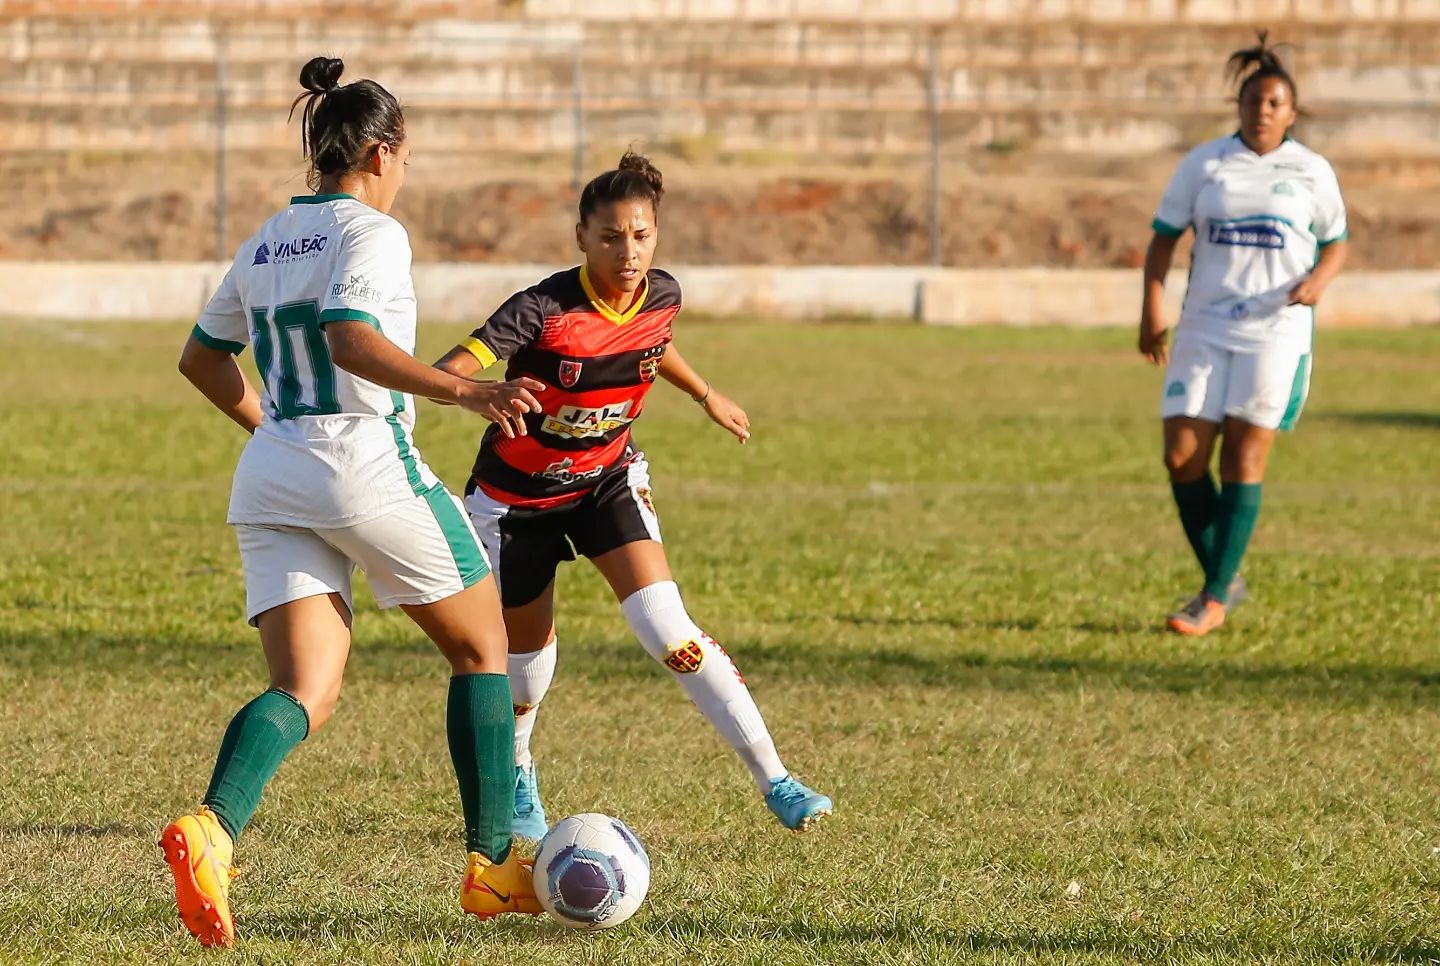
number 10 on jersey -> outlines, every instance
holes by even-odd
[[[278,419],[290,419],[307,415],[327,415],[339,412],[334,365],[320,324],[318,306],[314,299],[277,305],[273,309],[253,306],[251,313],[256,362]]]

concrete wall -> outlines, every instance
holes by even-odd
[[[1327,20],[1347,23],[1359,19],[1440,19],[1440,0],[8,0],[2,5],[17,15],[50,14],[68,15],[201,16],[251,20],[283,20],[292,18],[392,22],[460,18],[584,22],[663,20],[670,22],[727,22],[822,21],[877,23],[939,22],[957,20],[1039,21],[1188,22],[1236,23],[1251,20]]]
[[[299,65],[319,50],[344,56],[354,76],[374,76],[406,101],[413,132],[429,151],[563,152],[574,144],[575,58],[590,144],[684,141],[730,152],[788,152],[820,157],[917,154],[928,150],[931,127],[926,105],[933,51],[941,137],[947,147],[1037,146],[1070,151],[1148,151],[1190,143],[1232,115],[1221,70],[1226,53],[1252,38],[1251,24],[1273,23],[1277,38],[1293,43],[1298,76],[1312,113],[1304,135],[1320,149],[1435,151],[1440,142],[1440,0],[605,0],[531,0],[494,10],[434,2],[397,3],[101,2],[86,4],[0,4],[0,150],[203,150],[213,148],[218,60],[226,62],[230,148],[293,152],[294,128],[285,121]],[[252,6],[264,15],[238,20]]]
[[[604,0],[525,0],[523,7],[527,17],[576,19],[593,21],[646,19],[771,20],[793,19],[898,22],[965,20],[1070,20],[1233,23],[1257,20],[1320,19],[1340,21],[1378,17],[1440,17],[1440,4],[1432,0]]]
[[[681,281],[688,310],[709,315],[747,315],[785,321],[861,318],[911,319],[934,325],[1133,325],[1138,319],[1140,279],[1139,271],[1015,270],[964,270],[894,267],[799,267],[795,268],[667,266]],[[0,318],[116,321],[194,318],[227,268],[220,263],[0,263],[0,291],[6,292]],[[1318,314],[1321,327],[1440,324],[1440,271],[1348,273],[1335,282]],[[415,280],[423,321],[473,323],[515,291],[554,271],[554,266],[526,265],[430,264],[415,267]],[[1172,319],[1184,289],[1184,272],[1175,271],[1167,290]]]

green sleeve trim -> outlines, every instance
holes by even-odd
[[[197,323],[192,329],[191,336],[206,347],[216,350],[227,352],[233,355],[237,355],[243,352],[246,347],[243,343],[219,339],[209,334]]]
[[[319,323],[322,327],[328,323],[355,321],[364,322],[379,330],[381,329],[380,320],[375,316],[362,310],[350,308],[337,308],[323,311],[319,317]]]
[[[1186,231],[1189,226],[1176,227],[1156,217],[1152,222],[1151,226],[1155,233],[1169,237],[1181,237]]]
[[[1332,239],[1317,241],[1318,248],[1322,249],[1330,245],[1340,242],[1348,240],[1348,229]]]

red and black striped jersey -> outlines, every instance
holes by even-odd
[[[532,377],[548,387],[536,395],[544,411],[525,416],[528,435],[508,438],[494,425],[485,433],[473,471],[476,484],[495,500],[517,506],[544,508],[578,499],[610,471],[627,464],[634,455],[629,426],[640,414],[672,335],[672,324],[681,307],[680,286],[669,273],[650,269],[633,305],[622,315],[596,297],[583,266],[560,272],[512,296],[462,344],[486,367],[501,359],[508,360],[506,378]]]

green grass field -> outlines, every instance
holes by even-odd
[[[648,844],[655,864],[651,898],[633,921],[605,935],[574,935],[543,919],[481,923],[459,913],[459,809],[444,738],[445,663],[403,617],[361,595],[349,681],[334,721],[286,762],[240,847],[235,899],[243,942],[225,962],[526,963],[1295,963],[1440,961],[1440,634],[1440,330],[1322,334],[1311,402],[1298,432],[1279,443],[1247,572],[1255,597],[1219,635],[1193,643],[1160,632],[1163,614],[1198,583],[1158,462],[1157,375],[1135,358],[1128,333],[693,324],[679,336],[688,356],[751,411],[756,439],[743,449],[665,387],[636,433],[650,456],[670,553],[693,613],[737,657],[791,767],[838,800],[836,816],[815,836],[783,834],[760,803],[746,773],[630,635],[595,573],[577,564],[561,576],[561,665],[535,739],[552,815],[597,809],[625,817]],[[202,959],[176,918],[154,838],[165,821],[198,801],[228,716],[264,685],[263,660],[243,616],[239,559],[223,514],[241,434],[204,404],[173,369],[187,326],[6,324],[0,331],[0,837],[0,961],[178,963]],[[459,412],[427,407],[417,436],[431,465],[460,487],[482,423]],[[437,356],[459,333],[432,327],[421,355]]]

